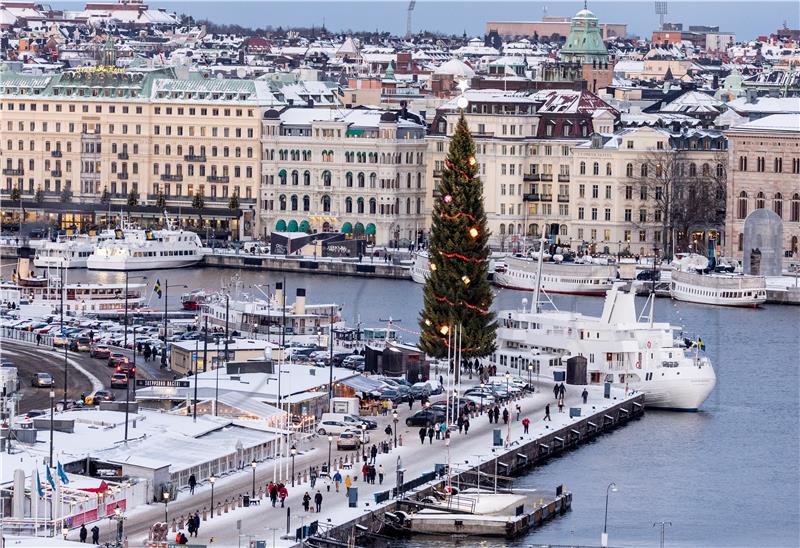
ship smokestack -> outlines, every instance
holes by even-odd
[[[296,291],[296,299],[294,305],[294,313],[300,315],[305,314],[306,302],[306,291],[302,288],[298,288]]]
[[[274,295],[277,306],[283,306],[284,296],[283,290],[283,286],[282,282],[277,282],[275,285],[275,291]]]

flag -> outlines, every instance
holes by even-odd
[[[55,482],[51,473],[50,468],[49,466],[46,466],[46,478],[52,489],[55,490],[56,488]]]
[[[36,474],[36,485],[38,497],[43,497],[44,495],[41,485],[41,483],[39,473],[37,469]]]
[[[159,299],[162,297],[162,290],[160,284],[160,280],[157,279],[156,283],[154,287],[154,292],[158,295]]]
[[[57,464],[57,473],[60,480],[62,484],[67,485],[69,482],[68,478],[65,473],[63,469],[62,465],[59,460]]]

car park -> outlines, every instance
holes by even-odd
[[[53,377],[48,373],[42,372],[38,372],[33,375],[31,382],[32,387],[42,388],[49,387],[54,387],[55,383]]]

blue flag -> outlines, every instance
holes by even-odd
[[[37,493],[40,498],[44,496],[43,490],[42,490],[40,478],[38,470],[36,472],[36,483]]]
[[[55,490],[56,486],[52,475],[49,466],[46,466],[46,478],[52,489]]]
[[[68,478],[65,473],[63,469],[62,465],[59,460],[57,464],[57,473],[59,477],[62,484],[67,485],[69,482]]]

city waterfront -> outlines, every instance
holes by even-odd
[[[516,483],[518,487],[552,486],[563,482],[576,496],[570,513],[516,542],[520,545],[555,543],[598,544],[602,527],[606,485],[614,481],[620,490],[610,496],[609,533],[611,546],[655,545],[659,536],[653,522],[672,521],[666,533],[670,546],[797,546],[800,497],[797,493],[800,419],[797,406],[800,308],[774,305],[755,310],[702,306],[661,299],[656,300],[656,319],[684,326],[686,337],[703,339],[719,380],[714,391],[698,413],[649,412],[645,418],[537,468]],[[422,287],[413,282],[287,275],[287,294],[291,297],[298,286],[307,289],[309,303],[337,302],[343,305],[342,315],[347,322],[373,327],[385,325],[390,316],[406,341],[416,341],[416,324],[422,300]],[[191,288],[212,289],[228,282],[236,271],[209,268],[149,273],[151,287],[156,278],[180,280]],[[602,298],[553,296],[558,308],[598,314],[603,302]],[[265,287],[283,279],[281,273],[240,272],[242,290],[251,292],[254,284]],[[529,293],[498,289],[495,309],[519,306],[522,298],[532,299]],[[69,273],[71,281],[120,281],[125,275],[80,270]],[[170,308],[179,306],[180,293],[169,294]],[[153,294],[148,305],[156,309],[164,305]],[[424,541],[425,545],[447,544],[451,541]],[[421,546],[423,542],[409,541],[405,546]]]

